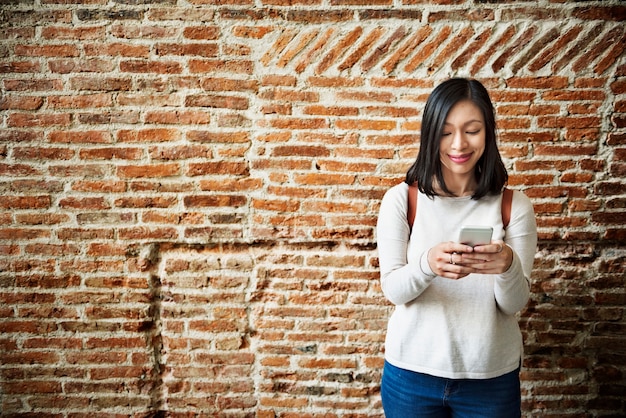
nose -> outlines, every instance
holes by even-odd
[[[453,136],[451,147],[456,150],[460,150],[464,149],[467,143],[466,139],[462,131],[456,131]]]

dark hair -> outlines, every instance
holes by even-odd
[[[508,180],[508,175],[496,144],[496,133],[495,112],[487,90],[478,80],[459,78],[452,78],[438,85],[432,92],[427,101],[423,112],[421,128],[420,147],[416,160],[407,172],[405,182],[409,185],[417,182],[419,190],[432,198],[437,195],[434,187],[435,181],[445,194],[452,195],[445,183],[439,154],[444,125],[449,112],[456,103],[463,100],[471,100],[482,112],[485,124],[485,149],[475,168],[477,187],[471,199],[479,199],[488,194],[499,194]]]

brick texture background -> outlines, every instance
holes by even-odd
[[[623,417],[626,405],[626,280],[625,276],[626,204],[626,6],[619,1],[321,0],[118,0],[8,0],[0,5],[0,392],[2,416],[106,417],[185,416],[256,417],[382,417],[379,386],[386,321],[391,308],[380,294],[375,225],[381,196],[400,180],[416,155],[421,109],[430,90],[452,75],[477,77],[489,87],[498,113],[501,150],[510,173],[510,186],[525,191],[535,203],[540,237],[529,306],[519,315],[527,349],[522,376],[524,417]]]

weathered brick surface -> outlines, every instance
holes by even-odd
[[[151,2],[4,2],[0,12],[0,409],[2,416],[98,416],[382,417],[379,386],[386,321],[391,308],[379,291],[375,229],[379,201],[386,189],[400,181],[417,152],[421,109],[429,92],[439,81],[454,75],[477,77],[491,90],[499,118],[500,146],[510,172],[510,186],[525,191],[535,204],[540,240],[533,276],[531,301],[519,318],[527,347],[522,375],[524,417],[618,417],[626,410],[625,158],[626,154],[626,7],[618,0],[601,2],[427,1],[165,1]]]

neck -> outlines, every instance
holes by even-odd
[[[477,183],[475,178],[472,174],[467,176],[454,176],[450,178],[443,177],[447,188],[452,195],[457,197],[472,196],[477,188]]]

